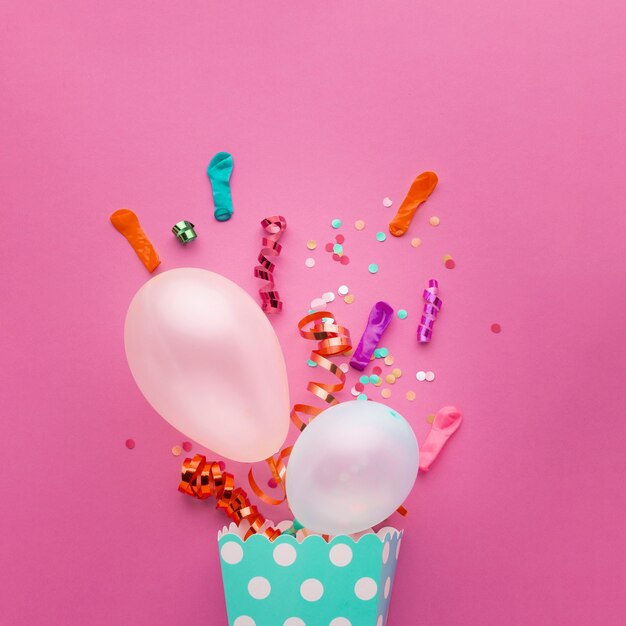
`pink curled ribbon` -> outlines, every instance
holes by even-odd
[[[370,361],[371,357],[381,338],[384,332],[392,320],[394,310],[389,304],[383,301],[379,301],[372,308],[369,315],[366,327],[350,362],[350,366],[358,370],[363,371]]]
[[[438,281],[434,279],[429,279],[428,288],[423,291],[424,307],[420,323],[417,330],[417,339],[419,343],[426,343],[431,342],[434,323],[439,312],[442,306],[442,301],[438,296]]]
[[[453,435],[460,426],[462,421],[462,415],[460,411],[452,406],[446,406],[439,410],[436,415],[426,439],[419,451],[419,469],[425,472],[429,471],[431,465],[438,456],[449,438]]]
[[[278,242],[287,226],[284,216],[272,216],[262,220],[261,225],[267,234],[262,240],[262,248],[259,254],[258,259],[260,265],[255,266],[254,271],[254,276],[268,282],[258,290],[262,301],[261,307],[265,313],[276,313],[282,311],[283,303],[278,292],[275,288],[273,276],[275,265],[268,257],[278,257],[283,247]]]

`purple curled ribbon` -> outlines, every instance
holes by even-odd
[[[350,362],[350,366],[358,370],[363,371],[367,365],[384,332],[392,320],[394,311],[392,307],[387,303],[383,301],[378,301],[371,310],[368,318],[368,322]]]
[[[426,343],[431,342],[434,323],[439,312],[442,306],[442,301],[438,296],[438,281],[434,279],[429,279],[428,288],[424,290],[423,295],[424,303],[424,307],[420,323],[417,330],[417,339],[419,343]]]

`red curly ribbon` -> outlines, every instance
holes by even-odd
[[[287,226],[285,218],[281,216],[272,216],[262,220],[261,225],[268,235],[262,238],[262,248],[258,258],[260,265],[254,267],[254,276],[268,282],[267,284],[261,287],[259,291],[262,303],[262,308],[265,313],[276,313],[282,311],[283,305],[279,294],[274,288],[273,272],[276,265],[267,257],[278,257],[283,247],[278,242]]]
[[[251,504],[246,493],[243,489],[236,487],[233,474],[222,471],[218,462],[207,462],[205,456],[196,454],[192,460],[188,458],[183,462],[181,480],[178,490],[183,493],[201,500],[208,499],[212,494],[217,502],[216,508],[224,510],[227,516],[239,525],[243,519],[248,522],[250,527],[244,536],[244,540],[253,534],[259,533],[266,520],[258,511],[257,507]],[[272,541],[282,534],[279,530],[269,527],[261,532]]]

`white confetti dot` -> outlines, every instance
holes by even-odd
[[[256,622],[250,617],[245,615],[244,615],[237,617],[234,621],[233,626],[256,626]]]
[[[377,591],[377,584],[375,580],[369,577],[362,577],[355,583],[354,590],[357,597],[362,600],[370,600],[376,595]]]
[[[416,379],[419,381],[424,381],[426,378],[426,372],[422,371],[418,371],[416,374]]]
[[[337,291],[339,295],[344,296],[348,294],[349,293],[349,289],[348,286],[344,285],[341,285],[338,289]]]
[[[269,595],[271,590],[271,586],[269,582],[266,578],[259,576],[251,578],[248,584],[248,592],[250,595],[252,597],[260,600],[265,598]]]
[[[322,295],[322,299],[327,303],[332,302],[334,301],[336,296],[333,292],[327,292]]]
[[[295,562],[297,555],[295,547],[289,543],[281,543],[274,548],[273,555],[274,560],[278,565],[283,566],[289,566]]]
[[[311,301],[310,306],[311,309],[321,309],[325,308],[326,304],[326,302],[321,298],[316,298]]]
[[[385,599],[388,598],[390,590],[391,584],[391,578],[389,577],[387,577],[384,587],[384,597]]]
[[[338,617],[334,619],[329,623],[329,626],[352,626],[351,621],[346,618],[342,617]]]
[[[322,584],[319,580],[312,578],[306,580],[301,584],[300,589],[301,596],[307,601],[312,602],[319,600],[322,596],[324,592],[324,589]]]
[[[390,551],[390,544],[389,542],[385,542],[385,543],[382,554],[382,560],[384,564],[386,564],[388,560]]]
[[[330,549],[329,554],[330,561],[337,567],[343,567],[349,564],[352,560],[353,555],[351,549],[348,545],[341,543],[336,544]]]
[[[430,371],[428,371],[425,373],[425,377],[426,381],[430,382],[434,380],[435,379],[435,375],[434,372]]]
[[[399,554],[401,542],[401,538],[399,538],[398,541],[396,549],[396,559],[400,558],[399,557]]]
[[[339,365],[339,368],[343,373],[347,373],[349,370],[349,364],[347,363],[343,363]]]
[[[228,564],[233,565],[238,563],[242,560],[243,556],[243,550],[240,544],[231,541],[224,544],[221,549],[221,556],[224,561]]]
[[[357,387],[352,387],[351,390],[351,394],[356,397],[357,396],[361,393],[355,388]]]
[[[383,626],[383,616],[381,615],[379,615],[376,624],[376,626]]]
[[[284,621],[283,626],[306,626],[305,622],[301,619],[297,617],[292,617],[288,618]]]
[[[393,202],[389,197],[385,197],[383,200],[383,205],[388,208],[392,206]]]
[[[311,257],[307,257],[305,261],[305,266],[309,268],[311,268],[315,266],[315,259]]]

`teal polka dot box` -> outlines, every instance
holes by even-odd
[[[313,535],[295,537],[287,533],[281,535],[272,542],[263,534],[254,534],[244,541],[241,528],[232,523],[218,534],[218,540],[229,626],[384,626],[387,622],[387,616],[396,565],[400,549],[402,532],[389,527],[352,538],[344,535],[333,536],[328,542],[321,536]],[[277,527],[282,530],[290,526],[291,522],[283,522]]]

